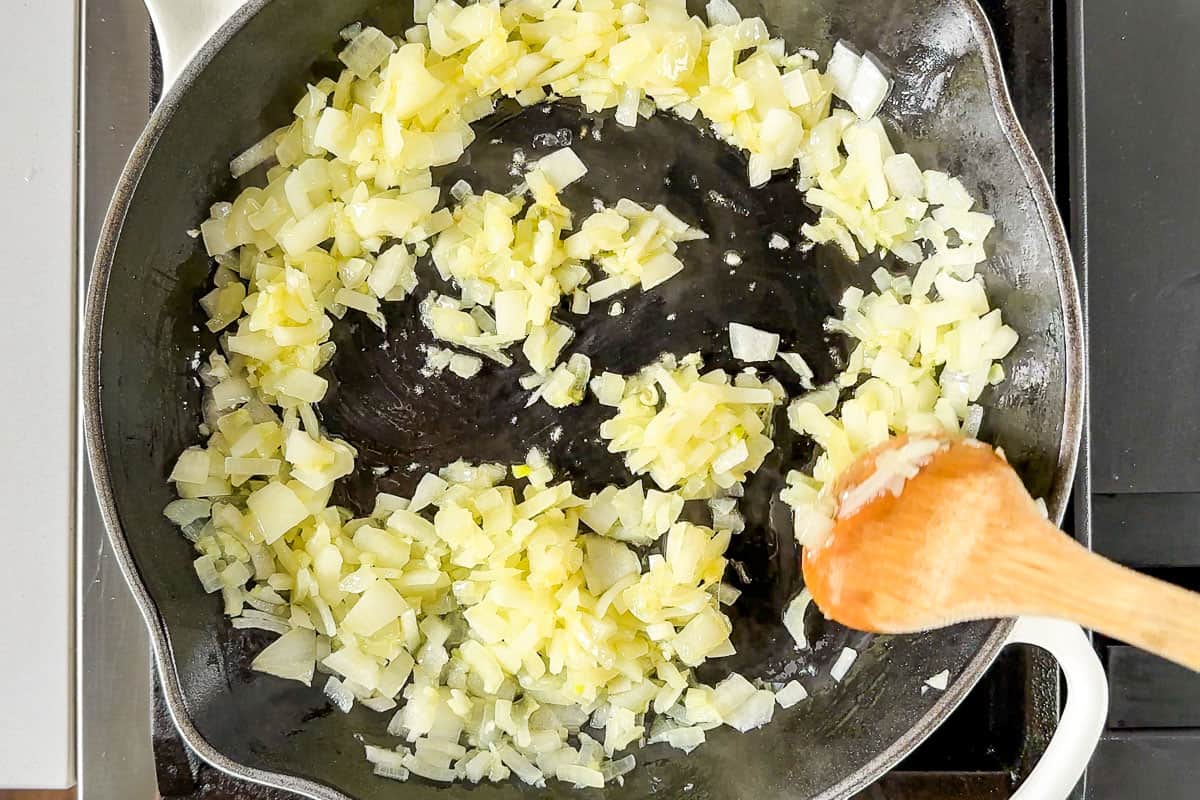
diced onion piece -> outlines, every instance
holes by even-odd
[[[310,512],[291,487],[277,482],[271,482],[251,494],[246,501],[247,506],[254,515],[254,520],[264,540],[269,544],[278,539],[309,516]]]
[[[482,367],[482,360],[476,357],[459,354],[454,354],[449,361],[449,367],[450,371],[462,378],[470,378],[478,374]]]
[[[497,292],[494,297],[494,304],[497,333],[501,337],[514,340],[522,338],[526,335],[530,323],[528,315],[529,311],[530,293],[522,288]]]
[[[789,708],[808,698],[808,693],[804,686],[797,681],[792,680],[776,693],[775,697],[780,706],[785,709]]]
[[[1041,516],[1047,519],[1049,518],[1049,511],[1044,498],[1035,498],[1035,505],[1038,509]]]
[[[725,724],[738,730],[744,732],[760,727],[770,722],[773,716],[775,705],[775,694],[768,690],[755,690],[741,705],[723,716]]]
[[[274,158],[277,145],[281,132],[277,130],[272,132],[233,159],[230,164],[230,171],[233,178],[240,178],[262,164]]]
[[[897,197],[913,197],[919,199],[924,196],[924,181],[922,173],[912,156],[906,153],[897,153],[887,158],[884,162],[883,169],[891,194]]]
[[[946,441],[937,437],[915,437],[908,440],[903,446],[883,451],[877,457],[871,474],[842,493],[837,512],[838,519],[849,518],[857,513],[866,505],[887,491],[898,497],[906,482],[914,477],[935,455],[948,447]]]
[[[740,13],[728,0],[708,0],[706,7],[706,15],[710,26],[724,25],[729,26],[736,26],[742,21]]]
[[[303,628],[295,628],[281,636],[261,651],[251,663],[251,668],[257,671],[283,678],[298,681],[306,685],[311,685],[316,659],[316,640],[314,630]]]
[[[589,591],[598,596],[627,575],[636,575],[640,570],[639,560],[636,554],[624,544],[601,537],[588,537],[586,544],[586,553],[583,564],[583,570]]]
[[[943,670],[925,681],[923,684],[938,691],[945,691],[949,682],[949,670]]]
[[[681,661],[688,666],[697,666],[714,651],[727,642],[731,629],[731,625],[726,617],[715,610],[707,609],[687,624],[677,635],[672,643]]]
[[[339,54],[339,59],[360,79],[366,79],[381,66],[396,49],[395,43],[381,31],[373,27],[364,27]]]
[[[389,582],[382,580],[377,580],[363,593],[342,621],[342,625],[347,631],[370,637],[386,624],[398,620],[409,607],[403,598]]]
[[[705,734],[702,728],[678,728],[667,732],[663,739],[672,747],[689,753],[705,741]]]
[[[447,767],[443,767],[410,754],[403,757],[403,766],[412,773],[433,781],[448,783],[453,781],[456,776],[455,771]]]
[[[164,509],[163,514],[174,524],[182,528],[197,520],[207,518],[211,513],[212,501],[205,499],[181,499],[170,502]]]
[[[625,385],[625,379],[618,374],[606,372],[592,379],[590,386],[598,401],[603,406],[615,407],[619,405],[624,393]]]
[[[407,780],[407,771],[403,766],[404,754],[396,751],[370,745],[365,745],[365,756],[368,762],[378,767],[386,767],[393,771],[393,778],[399,780]]]
[[[577,788],[601,788],[606,784],[601,771],[580,765],[562,764],[556,768],[555,775],[559,780],[573,784]]]
[[[878,112],[891,90],[891,79],[884,72],[873,55],[869,53],[861,58],[852,82],[842,97],[856,114],[863,119],[870,119]]]
[[[811,593],[806,588],[789,603],[783,618],[784,625],[793,639],[797,650],[807,649],[808,645],[805,629],[805,614],[812,601]]]
[[[962,432],[965,437],[972,438],[977,437],[983,420],[983,407],[974,404],[967,407],[967,412],[962,425]]]
[[[567,147],[558,150],[544,157],[535,163],[534,167],[544,175],[555,191],[559,191],[585,176],[588,170],[585,164],[571,148]]]
[[[203,483],[208,480],[211,460],[207,452],[199,448],[190,448],[181,454],[169,477],[171,481],[186,483]]]
[[[845,100],[849,98],[862,58],[844,40],[836,43],[826,69],[826,76],[831,82],[833,94],[841,99]]]
[[[544,775],[526,758],[507,745],[501,745],[496,751],[505,765],[519,778],[525,783],[539,787],[544,785]]]
[[[606,762],[601,765],[600,772],[605,783],[616,780],[622,776],[632,771],[636,764],[636,758],[632,755],[627,755],[619,759]]]
[[[848,647],[844,647],[832,667],[830,672],[831,676],[835,682],[841,682],[844,678],[858,657],[857,651]]]
[[[732,714],[750,700],[757,690],[745,677],[735,672],[729,675],[715,686],[713,690],[713,704],[719,716],[723,719]]]
[[[811,390],[815,388],[813,383],[814,373],[802,356],[797,353],[791,352],[779,352],[778,355],[798,376],[802,387]]]
[[[210,555],[199,556],[192,564],[202,586],[207,593],[219,591],[224,585],[215,563],[215,559]]]
[[[352,708],[355,699],[353,693],[349,690],[334,676],[330,676],[325,685],[323,691],[337,709],[347,714]]]
[[[366,280],[368,286],[376,297],[392,300],[400,299],[416,289],[417,281],[415,270],[416,257],[409,253],[402,244],[395,244],[379,255],[374,266]]]
[[[643,289],[650,289],[663,283],[684,269],[684,263],[672,253],[661,252],[649,259],[642,265],[641,280]]]
[[[733,357],[745,363],[774,361],[781,337],[777,334],[766,332],[741,323],[734,322],[729,324],[729,336]]]

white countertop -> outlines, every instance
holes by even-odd
[[[0,73],[15,77],[7,84],[5,121],[0,130],[5,157],[0,160],[0,266],[7,286],[0,294],[0,359],[6,376],[0,391],[0,504],[5,511],[0,534],[0,602],[6,624],[0,643],[0,755],[0,787],[64,788],[74,783],[73,709],[75,412],[76,375],[75,310],[76,288],[76,226],[75,219],[77,4],[74,0],[11,0],[5,4],[6,47],[0,49]]]

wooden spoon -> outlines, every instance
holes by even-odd
[[[885,489],[872,497],[853,491],[876,472],[877,460],[889,449],[898,454],[909,440],[901,436],[858,460],[839,479],[835,489],[841,511],[822,542],[805,544],[802,573],[815,601],[826,615],[852,628],[881,633],[905,633],[945,626],[960,621],[1031,614],[1067,619],[1162,656],[1194,670],[1200,670],[1200,595],[1126,569],[1087,550],[1048,522],[1012,468],[994,448],[971,440],[941,440],[941,449],[923,461],[909,462],[920,470],[893,493]]]

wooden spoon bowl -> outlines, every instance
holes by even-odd
[[[941,445],[896,492],[883,491],[848,508],[845,500],[875,472],[882,453],[903,447],[910,439],[901,436],[863,457],[843,473],[834,487],[842,509],[825,540],[804,548],[803,575],[815,602],[828,617],[853,628],[882,633],[908,633],[970,620],[1031,614],[1064,618],[1164,656],[1193,669],[1200,669],[1200,595],[1139,574],[1094,554],[1054,527],[998,450],[974,440],[941,440]]]

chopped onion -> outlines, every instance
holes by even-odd
[[[832,85],[833,94],[844,100],[849,97],[859,69],[862,58],[845,41],[838,41],[835,46],[826,68],[826,75]]]
[[[699,727],[676,727],[665,729],[659,734],[650,738],[650,743],[664,742],[676,749],[689,753],[705,741],[705,730]]]
[[[168,479],[180,483],[188,483],[201,484],[208,480],[211,460],[207,452],[199,448],[190,448],[181,454]]]
[[[768,690],[755,690],[739,707],[724,715],[724,723],[741,732],[745,732],[762,726],[770,722],[773,716],[775,705],[775,694]]]
[[[860,455],[885,442],[892,433],[905,433],[928,449],[936,439],[921,434],[956,434],[961,430],[975,431],[983,411],[975,403],[986,386],[1004,376],[997,359],[1005,356],[1016,343],[1015,333],[1002,324],[999,312],[990,310],[983,287],[979,280],[965,278],[956,263],[939,257],[944,251],[924,260],[913,279],[877,271],[873,278],[879,291],[868,294],[854,288],[842,299],[843,317],[828,322],[828,329],[848,335],[852,343],[849,364],[834,384],[795,400],[787,410],[790,426],[815,440],[821,450],[810,473],[790,472],[784,498],[795,510],[796,535],[808,546],[820,546],[831,529],[834,504],[824,488]],[[898,492],[930,454],[907,450],[904,455],[889,451],[882,459],[882,467],[841,500],[836,513],[845,516],[884,491]],[[969,213],[970,196],[960,193],[961,185],[944,174],[926,173],[926,192],[957,213]],[[975,255],[964,263],[973,272]]]
[[[193,567],[206,593],[211,593],[220,590],[224,584],[216,567],[214,558],[210,555],[203,555],[194,560]]]
[[[721,371],[708,372],[701,380],[699,355],[692,355],[678,362],[672,357],[646,368],[639,375],[626,378],[617,415],[600,426],[601,437],[610,440],[609,451],[626,453],[626,464],[637,474],[649,473],[660,489],[666,491],[679,487],[685,499],[705,499],[725,494],[759,466],[774,446],[767,433],[772,411],[784,394],[777,382],[762,382],[747,372],[733,380]],[[666,393],[665,404],[659,405],[659,389]]]
[[[789,708],[808,698],[808,693],[804,686],[794,680],[792,680],[776,693],[775,697],[780,706],[785,709]]]
[[[479,373],[482,367],[482,360],[476,357],[459,354],[454,354],[450,359],[448,364],[449,370],[460,377],[468,379]]]
[[[838,519],[853,517],[866,505],[886,492],[898,497],[906,482],[916,476],[919,472],[935,455],[948,447],[947,441],[939,438],[924,437],[909,439],[903,446],[882,452],[876,457],[873,472],[864,479],[842,493],[837,513]]]
[[[843,96],[849,106],[861,119],[869,119],[877,113],[891,91],[891,79],[886,75],[874,56],[869,53],[861,57],[852,82]]]
[[[556,192],[560,191],[572,183],[580,179],[587,174],[587,167],[571,148],[567,147],[556,151],[544,157],[535,163],[534,168],[542,173]]]
[[[266,162],[274,158],[278,141],[282,132],[280,129],[272,132],[233,159],[230,164],[230,171],[233,178],[239,178]]]
[[[429,762],[410,754],[403,757],[403,766],[412,773],[433,781],[449,783],[455,780],[457,774],[454,770]]]
[[[577,788],[602,788],[605,784],[605,779],[601,771],[578,765],[564,764],[557,767],[555,775],[559,780],[573,784]]]
[[[266,543],[270,544],[308,517],[310,512],[293,488],[279,482],[271,482],[251,494],[246,500],[246,505],[253,515],[256,526]]]
[[[608,761],[601,765],[600,771],[606,784],[607,782],[613,781],[630,772],[635,768],[636,761],[633,755],[626,755],[620,759]]]
[[[729,0],[708,0],[706,7],[706,14],[710,26],[724,25],[729,26],[737,26],[742,20],[741,15]]]
[[[778,334],[770,333],[739,323],[734,322],[729,324],[729,335],[731,348],[734,358],[746,362],[764,362],[774,360],[778,349],[780,338]]]
[[[316,648],[316,639],[313,630],[304,628],[293,628],[259,653],[251,663],[251,668],[257,671],[283,678],[298,681],[307,685],[311,685],[315,664]]]
[[[605,372],[590,381],[590,387],[601,405],[612,407],[618,406],[623,398],[626,384],[623,377],[614,373]]]
[[[562,408],[582,402],[591,372],[591,363],[589,358],[582,354],[573,354],[566,364],[559,364],[538,388],[537,396],[553,407]]]
[[[404,754],[396,751],[370,745],[365,745],[365,756],[368,762],[376,766],[382,766],[390,768],[398,772],[404,770],[403,763]],[[407,778],[397,778],[404,781]]]
[[[841,682],[846,675],[858,656],[857,650],[844,646],[837,659],[831,668],[831,676],[835,682]]]
[[[919,199],[924,197],[924,179],[921,171],[912,156],[906,153],[898,153],[889,157],[884,161],[883,170],[891,192],[895,197],[913,197]]]
[[[259,670],[310,684],[319,659],[331,700],[384,712],[400,705],[387,730],[406,739],[412,751],[366,749],[377,774],[396,779],[500,781],[511,775],[540,787],[548,776],[582,786],[603,786],[634,766],[614,753],[645,736],[690,751],[722,720],[743,731],[765,723],[773,712],[773,693],[736,680],[715,691],[698,684],[688,668],[734,652],[721,604],[737,601],[737,589],[722,583],[729,538],[744,526],[734,499],[771,450],[771,413],[786,398],[777,381],[704,370],[699,358],[666,359],[633,376],[599,375],[590,387],[616,414],[601,427],[609,448],[659,488],[609,486],[583,499],[536,453],[514,468],[458,462],[421,478],[410,498],[380,496],[370,516],[358,518],[331,503],[336,483],[355,469],[354,448],[324,433],[315,408],[329,388],[321,373],[334,354],[332,327],[352,311],[384,327],[382,305],[418,290],[416,260],[427,255],[458,296],[426,292],[419,305],[422,322],[451,349],[426,352],[430,370],[471,378],[488,358],[508,367],[518,343],[534,373],[520,382],[554,407],[582,402],[592,365],[580,352],[559,363],[575,332],[558,319],[567,297],[578,315],[604,300],[610,314],[623,312],[629,289],[653,290],[685,269],[679,245],[705,236],[668,210],[624,199],[577,222],[557,194],[588,171],[568,145],[533,164],[513,158],[519,185],[508,197],[457,183],[444,198],[431,170],[459,161],[502,96],[527,106],[554,97],[576,97],[592,113],[611,108],[627,127],[660,109],[705,121],[717,135],[745,151],[752,185],[794,168],[818,220],[802,232],[848,253],[887,251],[919,267],[914,277],[875,275],[878,293],[849,292],[830,330],[855,344],[843,375],[789,406],[788,421],[822,448],[811,476],[790,472],[784,498],[796,507],[796,531],[817,545],[833,521],[824,486],[848,460],[894,433],[970,429],[980,391],[1004,377],[997,363],[1017,342],[972,276],[993,225],[958,179],[897,154],[875,114],[890,86],[878,62],[839,43],[823,74],[808,51],[791,54],[759,18],[743,19],[729,0],[710,0],[707,25],[668,2],[637,9],[610,4],[526,4],[518,15],[502,4],[417,1],[413,27],[395,39],[362,24],[344,29],[343,71],[308,86],[287,125],[232,161],[235,177],[275,160],[263,183],[212,207],[197,232],[218,265],[200,307],[221,343],[202,370],[205,446],[186,450],[170,474],[180,499],[163,510],[198,548],[196,570],[205,591],[219,592],[234,626],[286,631],[253,662]],[[774,360],[779,337],[742,325],[732,351],[748,360]],[[714,529],[680,521],[685,500],[710,499]],[[589,719],[604,729],[602,744],[578,730]],[[803,359],[781,355],[809,388]],[[854,110],[830,109],[834,94]],[[661,552],[636,550],[662,539]],[[790,246],[775,233],[770,248]]]
[[[729,675],[715,686],[713,690],[713,703],[717,712],[722,718],[726,718],[747,703],[753,696],[757,690],[745,677],[736,672]]]
[[[808,648],[808,642],[805,629],[805,614],[812,601],[811,593],[807,589],[803,589],[789,604],[784,614],[783,620],[785,627],[793,638],[796,650],[804,650]]]
[[[293,594],[288,602],[274,588],[256,588],[246,595],[238,588],[253,581],[255,573],[238,559],[218,571],[210,556],[204,556],[222,590],[253,599],[269,611],[246,609],[235,625],[289,630],[254,662],[274,674],[310,681],[316,658],[330,675],[323,688],[335,706],[348,711],[356,699],[372,710],[386,711],[405,701],[389,729],[416,744],[412,754],[372,757],[388,776],[402,779],[404,771],[445,781],[470,764],[474,775],[503,775],[456,742],[473,705],[485,702],[500,729],[492,740],[504,768],[537,785],[547,773],[589,786],[620,776],[633,762],[567,761],[568,749],[557,730],[562,719],[577,727],[587,714],[571,722],[567,704],[547,729],[509,700],[519,677],[539,669],[539,688],[524,690],[543,704],[591,703],[604,711],[593,719],[605,729],[603,752],[610,755],[645,735],[640,717],[654,706],[666,711],[683,696],[691,680],[683,667],[729,652],[730,623],[717,604],[736,600],[721,588],[727,535],[677,520],[684,502],[677,495],[643,490],[639,483],[620,491],[612,486],[591,502],[572,496],[569,483],[555,484],[545,456],[532,450],[522,471],[531,486],[521,499],[499,483],[507,471],[495,465],[454,464],[420,479],[412,500],[390,497],[377,504],[377,516],[342,525],[343,517],[316,510],[317,522],[303,522],[308,540],[279,538],[271,549],[287,566],[268,583]],[[656,649],[633,655],[608,687],[588,677],[606,661],[615,635],[670,643],[678,668]],[[534,634],[525,619],[554,619],[559,593],[568,582],[585,594],[586,624]],[[568,515],[578,514],[597,526],[648,541],[669,530],[663,554],[645,566],[632,548],[610,537],[579,536]],[[315,457],[319,443],[297,428],[287,442],[291,461]],[[765,718],[754,697],[746,708],[730,708],[730,724],[746,728]],[[540,531],[516,562],[508,560],[515,531]],[[213,511],[220,525],[251,525],[225,505]],[[441,615],[461,612],[466,633],[456,633]],[[679,733],[669,740],[692,747],[695,734]],[[576,546],[582,559],[562,558],[554,553]],[[299,484],[286,486],[301,503],[307,496]],[[571,657],[549,674],[562,647]],[[426,556],[417,563],[410,559],[419,546]],[[503,639],[521,652],[493,646]],[[527,564],[528,576],[510,564]],[[200,546],[221,546],[208,538]]]
[[[170,502],[164,509],[163,514],[174,524],[182,528],[195,521],[208,518],[211,512],[212,502],[206,499],[181,499]]]
[[[949,679],[949,670],[943,670],[925,681],[925,685],[938,691],[945,691],[948,685]]]
[[[364,27],[339,54],[339,58],[359,79],[366,79],[380,67],[396,49],[395,43],[384,33],[373,27]]]
[[[507,745],[502,745],[495,750],[505,765],[521,780],[528,784],[540,787],[545,783],[543,774],[524,757]]]
[[[983,409],[981,406],[972,404],[967,407],[967,411],[962,424],[962,433],[965,437],[974,438],[978,435],[983,418]]]
[[[712,527],[717,530],[727,530],[735,534],[743,531],[745,527],[745,520],[737,510],[735,497],[715,498],[709,501],[709,506],[712,516]]]
[[[241,629],[249,629],[251,628],[270,631],[279,634],[285,634],[291,630],[291,625],[282,620],[266,617],[251,617],[244,615],[240,617],[234,617],[231,621],[233,627]]]
[[[811,368],[803,358],[797,353],[784,351],[777,354],[799,377],[801,386],[806,389],[811,390],[815,388],[813,382],[814,374]]]

